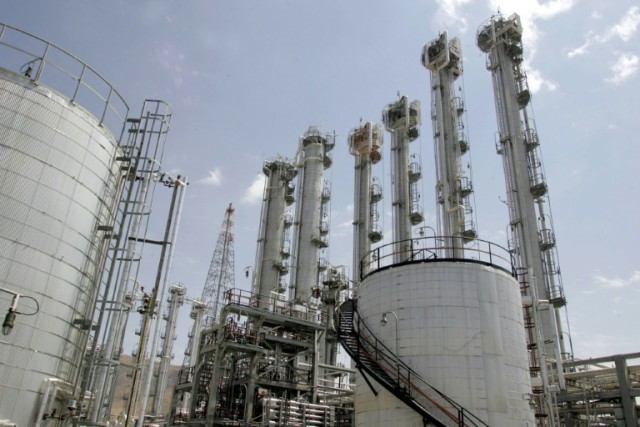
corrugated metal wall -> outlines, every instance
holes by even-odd
[[[115,137],[90,114],[42,85],[35,85],[26,78],[0,69],[0,286],[38,300],[40,310],[35,316],[18,315],[12,334],[2,337],[0,349],[0,419],[8,419],[21,425],[33,425],[44,382],[47,378],[57,378],[72,384],[78,374],[87,331],[73,325],[74,320],[90,319],[108,240],[97,226],[112,224],[120,179],[119,167],[114,160],[118,153],[118,144]],[[30,299],[22,298],[18,310],[27,313],[36,307]],[[7,295],[3,293],[1,308],[8,307]]]
[[[444,261],[402,265],[376,272],[364,280],[360,288],[358,305],[360,313],[368,326],[389,349],[396,349],[395,319],[391,317],[384,327],[380,325],[381,313],[392,311],[398,316],[397,352],[401,359],[421,375],[425,380],[492,426],[534,425],[533,415],[526,396],[531,392],[519,287],[515,278],[500,269],[478,263]],[[396,398],[385,392],[386,397],[375,397],[363,382],[358,384],[356,410],[359,425],[375,426],[389,425],[404,426],[415,425],[417,419],[414,411],[400,403],[395,410],[390,410]]]

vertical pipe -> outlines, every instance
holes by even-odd
[[[542,246],[553,246],[552,242],[543,241],[546,231],[544,205],[547,190],[541,172],[541,161],[537,152],[537,137],[529,121],[527,110],[531,99],[522,65],[522,26],[518,15],[514,14],[506,18],[499,15],[493,17],[478,30],[476,42],[479,48],[488,55],[488,69],[492,74],[494,94],[500,139],[498,151],[503,161],[511,227],[514,243],[510,249],[514,251],[519,269],[528,273],[521,282],[534,284],[523,289],[533,300],[533,322],[528,339],[532,357],[530,361],[533,372],[540,370],[544,404],[538,404],[537,413],[547,415],[551,424],[555,426],[557,412],[553,410],[556,391],[549,386],[556,384],[563,389],[562,363],[563,345],[562,331],[557,308],[565,304],[563,296],[555,297],[557,292],[561,293],[561,286],[555,283],[556,272],[552,252]],[[538,305],[544,303],[548,310],[540,310]],[[541,222],[542,228],[538,226],[539,217]]]
[[[317,286],[318,278],[318,255],[320,247],[325,247],[327,243],[326,236],[323,236],[320,230],[321,220],[322,191],[324,162],[328,144],[328,137],[322,134],[318,128],[311,126],[301,139],[301,158],[298,166],[301,170],[302,186],[300,190],[301,195],[297,203],[297,213],[296,217],[298,221],[296,237],[295,277],[293,283],[295,294],[292,299],[299,303],[307,303],[311,295],[311,289]]]
[[[131,266],[130,261],[124,261],[119,283],[114,291],[115,296],[114,300],[118,307],[115,311],[110,322],[104,347],[104,359],[108,366],[97,370],[98,374],[95,389],[95,404],[99,405],[92,412],[92,421],[95,422],[108,417],[103,408],[103,404],[106,388],[114,385],[109,383],[109,375],[115,375],[116,368],[112,366],[114,359],[119,356],[119,345],[124,334],[124,299],[130,278]],[[145,203],[149,187],[150,177],[143,177],[135,207],[142,209]],[[138,236],[142,215],[132,215],[131,236]],[[133,239],[127,243],[125,254],[134,254],[138,244],[137,240]],[[113,265],[110,269],[107,283],[111,283],[115,268]],[[123,209],[127,210],[131,201],[127,200]],[[102,312],[97,322],[101,323]],[[116,252],[114,258],[119,257]],[[136,160],[139,160],[139,152]],[[119,240],[124,236],[118,236]],[[119,242],[117,245],[119,250]]]
[[[294,166],[283,160],[279,159],[271,162],[265,162],[263,170],[267,177],[267,181],[264,192],[263,205],[263,220],[260,226],[256,264],[255,275],[259,308],[266,308],[270,302],[271,292],[278,291],[281,275],[285,274],[286,268],[282,255],[285,221],[286,196],[287,186],[295,174]]]
[[[472,211],[471,203],[468,199],[471,193],[470,179],[466,177],[462,168],[462,155],[469,149],[463,132],[464,126],[463,118],[464,106],[461,96],[455,96],[455,82],[462,73],[462,57],[458,38],[449,39],[446,31],[435,40],[427,44],[423,49],[422,63],[430,71],[431,81],[433,134],[437,177],[436,194],[438,209],[439,234],[446,240],[444,251],[447,257],[459,258],[464,256],[464,242],[475,239],[475,230],[471,228],[472,221],[465,219],[466,210],[470,215]]]
[[[53,382],[58,380],[51,378],[46,378],[46,384],[45,389],[42,397],[39,410],[36,419],[35,427],[40,427],[41,422],[44,418],[45,410],[46,412],[49,402],[49,397],[51,390]]]
[[[165,331],[165,337],[163,343],[160,364],[159,362],[158,374],[154,390],[154,395],[152,407],[152,414],[163,414],[163,409],[164,393],[167,383],[167,378],[169,371],[169,367],[172,356],[173,342],[175,335],[176,324],[180,306],[182,306],[187,289],[183,286],[175,285],[170,288],[171,297],[167,323]]]
[[[354,234],[352,280],[358,283],[360,276],[360,262],[363,256],[370,251],[371,243],[369,233],[373,231],[372,211],[372,176],[371,171],[372,165],[381,159],[379,151],[382,145],[382,137],[381,126],[368,122],[362,126],[351,131],[348,138],[350,153],[355,156],[354,177],[355,182],[354,195]]]
[[[394,263],[400,262],[410,256],[411,246],[412,215],[409,176],[409,143],[418,137],[418,126],[420,122],[420,106],[418,101],[409,102],[403,95],[399,100],[386,106],[383,112],[383,121],[386,128],[392,135],[391,151],[392,175],[392,205],[393,227],[393,240],[396,245],[394,252]]]
[[[153,377],[154,362],[157,350],[157,343],[160,332],[160,326],[162,317],[167,286],[172,266],[173,256],[175,249],[187,180],[178,176],[176,180],[172,180],[173,190],[165,232],[154,289],[152,295],[151,308],[158,302],[157,313],[150,351],[149,361],[147,365],[146,380],[142,397],[142,401],[138,423],[138,427],[143,427],[147,402],[150,390],[151,381]],[[152,308],[147,315],[151,320],[155,311]],[[161,271],[164,266],[164,272]],[[167,245],[169,248],[167,252]]]

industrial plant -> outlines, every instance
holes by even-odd
[[[224,215],[210,263],[201,295],[188,295],[185,286],[172,282],[171,269],[188,178],[167,172],[162,164],[173,112],[163,100],[145,100],[140,113],[132,113],[124,98],[98,71],[58,46],[9,25],[0,24],[0,261],[0,309],[5,314],[0,345],[0,427],[115,426],[247,426],[451,426],[534,427],[639,426],[640,352],[585,360],[575,359],[566,322],[566,301],[542,157],[523,57],[522,26],[518,15],[497,15],[480,25],[476,35],[477,46],[486,56],[487,79],[492,79],[497,122],[495,148],[502,161],[509,222],[506,246],[483,239],[478,232],[471,161],[472,136],[467,133],[463,72],[463,55],[459,39],[443,32],[414,54],[424,65],[429,108],[401,93],[381,109],[381,123],[361,120],[344,140],[317,126],[310,126],[291,147],[292,157],[276,155],[262,163],[265,179],[256,246],[254,265],[245,269],[249,290],[235,285],[234,204],[219,207]],[[332,186],[329,178],[334,156],[351,154],[354,160],[352,265],[334,265],[330,259]],[[430,114],[434,155],[435,225],[426,224],[420,184],[425,166],[411,143],[429,131],[421,118]],[[167,191],[163,239],[148,236],[153,201],[159,191]],[[169,375],[177,335],[189,337],[177,378]],[[155,252],[154,283],[140,284],[144,253]],[[123,359],[125,336],[134,329],[137,343],[132,359]],[[179,311],[189,311],[190,329],[177,330]],[[125,396],[116,392],[121,372],[129,378]],[[381,216],[390,209],[391,230],[384,230]],[[390,183],[387,189],[380,176],[389,164]],[[124,401],[123,409],[115,411],[115,401]]]

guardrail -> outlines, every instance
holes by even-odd
[[[377,271],[394,266],[412,263],[446,261],[456,261],[475,262],[493,266],[501,269],[517,278],[514,256],[510,251],[503,247],[494,243],[478,239],[467,245],[452,245],[455,239],[462,241],[463,237],[431,236],[404,240],[384,245],[370,251],[360,260],[360,280]]]
[[[91,114],[118,138],[124,128],[129,109],[124,99],[106,79],[80,59],[51,43],[31,34],[11,26],[0,23],[0,67],[29,79],[33,84],[46,86],[84,109]]]
[[[224,296],[225,304],[231,304],[258,309],[262,309],[269,312],[278,314],[315,323],[324,324],[327,318],[327,314],[325,310],[313,308],[307,305],[292,301],[288,301],[284,299],[284,295],[275,293],[271,296],[267,296],[236,288],[226,291]]]

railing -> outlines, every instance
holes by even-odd
[[[474,238],[472,245],[464,246],[464,237],[436,236],[429,236],[404,240],[384,245],[368,252],[360,261],[360,280],[375,272],[392,266],[413,263],[460,260],[460,261],[481,263],[499,268],[516,277],[515,262],[513,255],[505,248],[494,243]],[[448,253],[461,253],[461,255],[454,258],[444,255]],[[453,245],[457,238],[460,245]]]
[[[129,107],[122,97],[108,81],[92,68],[78,58],[53,44],[33,35],[13,27],[0,23],[0,67],[21,74],[35,84],[47,86],[68,99],[73,103],[79,105],[97,118],[100,124],[104,124],[112,133],[118,137],[123,129],[129,111]]]
[[[244,345],[251,345],[258,346],[262,345],[263,339],[263,334],[259,334],[257,330],[247,326],[246,324],[242,325],[238,324],[234,321],[225,324],[222,333],[221,341],[235,342]]]
[[[193,367],[184,367],[179,370],[177,383],[178,385],[182,384],[191,383],[193,380]]]
[[[378,367],[388,378],[377,374],[375,369],[366,369],[369,373],[375,377],[378,382],[414,409],[421,408],[445,426],[489,426],[486,423],[430,384],[395,355],[384,343],[379,340],[368,327],[357,311],[353,301],[349,301],[352,305],[351,331],[342,330],[345,322],[338,322],[340,326],[340,337],[350,333],[355,337],[356,348],[346,348],[352,357],[362,366],[367,368],[366,363],[361,363],[364,357],[370,364]],[[340,316],[345,315],[341,309]],[[345,341],[340,339],[344,346]],[[424,416],[424,412],[418,411]]]
[[[321,324],[326,323],[326,311],[314,308],[292,301],[286,301],[280,294],[269,296],[263,295],[240,289],[234,288],[225,292],[224,298],[225,304],[230,304],[257,309],[262,309],[266,311],[283,315],[293,318]]]

